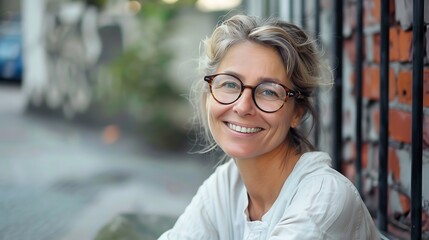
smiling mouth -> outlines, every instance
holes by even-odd
[[[262,131],[262,128],[257,127],[253,128],[249,128],[232,124],[230,123],[226,123],[226,125],[232,130],[241,133],[245,133],[249,134],[252,133],[256,133]]]

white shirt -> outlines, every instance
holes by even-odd
[[[285,182],[276,200],[269,211],[262,217],[261,221],[250,221],[247,213],[248,201],[247,192],[234,161],[230,161],[220,166],[216,170],[202,185],[183,214],[179,218],[173,228],[163,234],[158,240],[238,240],[242,239],[251,240],[255,239],[262,240],[297,239],[295,240],[316,239],[379,239],[379,235],[372,219],[356,188],[348,179],[330,167],[331,160],[327,153],[320,152],[310,152],[302,155],[291,173]]]

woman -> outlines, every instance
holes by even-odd
[[[324,70],[329,70],[320,59],[313,41],[300,29],[294,25],[277,20],[263,20],[238,14],[217,27],[210,38],[205,41],[205,59],[203,63],[205,74],[199,103],[201,124],[209,137],[214,140],[209,148],[220,147],[231,160],[220,166],[202,185],[190,204],[172,229],[163,234],[160,239],[182,240],[187,239],[232,239],[379,239],[378,234],[369,213],[352,183],[330,167],[331,160],[327,153],[313,151],[315,149],[298,128],[307,115],[315,115],[310,99],[316,87],[332,83],[332,78],[323,76]]]

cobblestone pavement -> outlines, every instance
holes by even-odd
[[[78,240],[93,239],[98,230],[115,216],[121,213],[139,213],[177,217],[184,209],[201,183],[213,170],[213,166],[204,159],[185,155],[150,154],[141,146],[141,142],[130,136],[122,135],[116,143],[109,144],[103,143],[102,133],[104,126],[89,128],[54,119],[31,115],[24,112],[23,96],[20,88],[0,85],[0,240]]]

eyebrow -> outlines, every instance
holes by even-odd
[[[276,78],[264,77],[259,77],[258,80],[257,84],[258,84],[262,82],[271,82],[283,85],[285,84],[280,81],[280,80]],[[244,77],[240,74],[232,71],[225,71],[221,73],[224,73],[229,74],[234,76],[241,80],[241,82]]]

